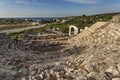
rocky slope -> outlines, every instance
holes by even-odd
[[[39,52],[39,54],[35,54],[34,52],[26,51],[22,51],[18,49],[12,48],[8,50],[6,48],[2,47],[0,47],[1,50],[0,55],[0,79],[5,80],[120,80],[120,22],[119,24],[120,18],[115,16],[114,19],[108,22],[105,23],[108,24],[103,26],[103,25],[96,29],[92,32],[86,32],[91,30],[88,27],[88,31],[84,30],[84,31],[71,39],[74,39],[73,43],[76,45],[72,45],[70,49],[65,51],[58,54],[52,54],[54,53],[49,54],[47,53],[43,53]]]

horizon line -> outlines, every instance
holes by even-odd
[[[8,17],[3,16],[5,17],[0,17],[1,18],[55,18],[68,17],[80,16],[84,15],[89,16],[95,15],[106,14],[120,14],[120,12],[107,12],[103,13],[98,13],[86,14],[76,15],[64,16],[40,16],[42,17],[38,16],[33,17],[35,16],[30,17],[32,16],[24,17],[26,16],[19,16],[21,17],[18,16],[14,17],[16,16]]]

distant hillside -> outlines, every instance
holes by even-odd
[[[77,16],[73,17],[69,17],[67,22],[65,23],[71,25],[75,25],[80,28],[84,28],[86,25],[88,27],[95,23],[99,21],[107,21],[112,19],[112,17],[118,14],[120,14],[120,13],[110,13],[106,14],[100,14],[94,15],[90,15],[86,16],[88,15]]]
[[[102,21],[100,22],[104,21],[108,21],[112,19],[112,17],[118,14],[120,14],[120,13],[109,13],[107,14],[103,14],[89,15],[76,16],[68,17],[58,18],[57,17],[56,22],[50,23],[45,26],[47,27],[37,29],[33,29],[25,31],[25,33],[34,33],[45,32],[47,28],[48,29],[54,30],[52,29],[54,28],[59,28],[62,33],[68,33],[69,29],[69,25],[74,25],[81,29],[84,29],[85,27],[89,27],[93,24],[99,21]]]
[[[80,28],[80,29],[84,29],[84,27],[88,27],[95,23],[99,21],[108,21],[112,19],[112,17],[118,14],[120,14],[120,13],[105,13],[107,14],[103,14],[89,15],[75,16],[70,17],[58,18],[59,22],[53,24],[53,23],[50,24],[46,27],[49,28],[56,28],[56,27],[60,28],[63,33],[68,33],[68,28],[69,30],[68,25],[74,25]],[[64,20],[65,20],[65,22],[61,22]]]

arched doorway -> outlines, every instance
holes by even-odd
[[[73,27],[71,29],[71,36],[74,35],[74,31],[75,31]]]
[[[77,35],[78,33],[78,28],[77,27],[72,25],[73,26],[69,26],[69,36]]]

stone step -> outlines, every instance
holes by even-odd
[[[113,29],[120,32],[120,27],[110,27]]]
[[[89,37],[91,33],[93,33],[98,29],[102,27],[107,23],[105,22],[98,22],[96,23],[90,27],[86,29],[79,34],[71,38],[71,40],[69,40],[71,44],[76,45],[79,45],[80,43],[81,42],[84,40],[86,41],[86,40],[90,41],[90,39],[87,39],[88,35]],[[91,39],[92,39],[92,38],[91,37]],[[78,44],[78,43],[79,43],[79,44]]]
[[[112,32],[114,35],[115,36],[119,36],[120,38],[120,32],[115,30],[112,30]]]

